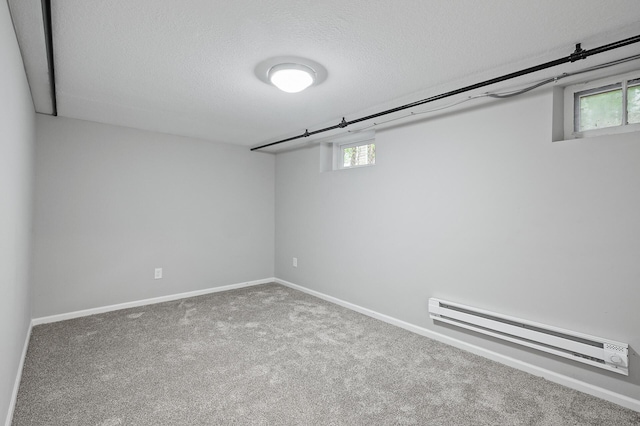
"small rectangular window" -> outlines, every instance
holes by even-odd
[[[575,93],[576,123],[575,130],[581,132],[596,129],[622,125],[623,119],[623,95],[620,83],[613,85],[581,92]]]
[[[350,144],[340,145],[340,169],[349,168],[362,166],[375,165],[375,144],[371,141],[367,141]]]
[[[369,129],[368,131],[350,132],[346,134],[338,135],[330,141],[320,144],[320,168],[321,172],[325,172],[367,167],[372,166],[376,164],[376,142],[375,131]]]
[[[571,102],[571,108],[573,109],[572,122],[569,129],[565,126],[565,138],[594,136],[606,134],[621,133],[640,130],[640,79],[637,72],[629,74],[611,77],[583,84],[579,84],[565,88],[565,102]]]

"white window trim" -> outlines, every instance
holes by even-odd
[[[352,147],[363,146],[373,144],[375,145],[375,139],[368,139],[366,140],[357,142],[349,143],[338,144],[336,145],[338,149],[336,149],[337,157],[338,169],[343,170],[347,169],[351,169],[365,167],[375,166],[375,162],[372,164],[366,164],[344,167],[344,149]]]
[[[626,99],[626,95],[627,81],[640,78],[640,69],[632,72],[617,75],[567,86],[564,91],[564,140],[602,136],[600,135],[619,134],[640,131],[640,123],[627,124]],[[579,132],[575,131],[576,116],[575,101],[575,94],[581,92],[598,88],[620,83],[623,90],[623,123],[622,125],[590,130]]]
[[[375,166],[377,163],[347,167],[343,167],[343,149],[348,147],[372,144],[375,144],[375,131],[366,131],[368,132],[356,133],[341,137],[332,141],[333,147],[333,157],[332,155],[333,170],[349,170],[367,167]]]

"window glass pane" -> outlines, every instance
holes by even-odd
[[[623,113],[622,104],[622,90],[619,89],[610,91],[580,96],[579,101],[579,131],[583,131],[608,127],[621,125]]]
[[[628,124],[640,123],[640,79],[628,81],[627,97],[628,119]]]
[[[366,145],[352,146],[343,148],[343,167],[345,168],[358,166],[375,164],[375,144],[364,144]]]

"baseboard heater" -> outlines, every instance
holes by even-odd
[[[584,363],[628,376],[628,348],[627,344],[554,327],[491,312],[457,303],[429,298],[429,312],[432,319],[481,333]]]

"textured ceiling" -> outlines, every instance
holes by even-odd
[[[640,32],[640,10],[637,0],[480,0],[403,0],[399,1],[343,0],[304,1],[288,0],[178,0],[116,0],[102,1],[68,0],[52,2],[52,12],[58,115],[200,138],[221,142],[252,146],[303,131],[402,98],[464,82],[468,83],[568,55],[578,41],[587,49]],[[253,70],[266,59],[281,56],[305,57],[322,64],[329,72],[325,82],[298,94],[285,94],[259,80]]]

